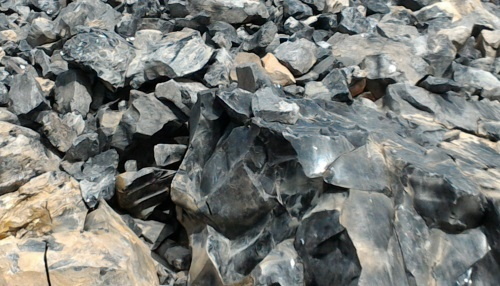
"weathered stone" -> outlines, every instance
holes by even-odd
[[[14,192],[0,196],[0,203],[3,207],[0,213],[2,220],[0,224],[0,239],[10,236],[31,238],[40,237],[52,233],[74,231],[82,231],[84,226],[87,209],[81,198],[80,189],[77,181],[72,178],[64,172],[57,171],[55,172],[49,172],[32,179]]]
[[[69,285],[82,282],[86,285],[102,285],[110,282],[122,285],[155,285],[159,285],[153,260],[150,255],[148,247],[128,228],[122,220],[105,202],[100,202],[99,208],[90,213],[85,220],[85,229],[84,233],[78,232],[55,233],[52,240],[48,242],[48,248],[46,254],[46,261],[50,279],[54,285]]]
[[[274,55],[269,53],[261,59],[264,67],[264,68],[270,77],[274,84],[278,84],[281,86],[285,86],[290,85],[295,83],[295,78],[291,73],[285,66],[281,65]]]
[[[60,159],[54,154],[43,146],[40,142],[40,138],[39,134],[29,129],[11,124],[6,122],[0,121],[0,141],[1,139],[0,157],[2,157],[2,168],[0,168],[0,195],[17,190],[22,185],[32,178],[45,172],[57,170],[59,166]]]
[[[19,120],[17,116],[6,109],[7,108],[0,107],[0,121],[6,122],[9,123],[16,125],[19,125]]]
[[[483,29],[485,30],[482,30],[480,35],[477,40],[478,44],[477,43],[477,48],[482,52],[483,56],[488,57],[496,57],[498,53],[498,49],[500,46],[500,30],[491,31],[489,30]]]
[[[397,64],[397,68],[403,72],[406,79],[414,85],[429,73],[429,65],[421,58],[415,55],[415,51],[410,47],[402,43],[376,36],[367,36],[357,35],[349,36],[340,34],[336,34],[328,41],[332,46],[332,53],[335,58],[346,66],[359,65],[365,57],[375,55],[382,54],[391,59]]]
[[[333,13],[337,13],[340,12],[347,7],[349,7],[349,0],[326,0],[326,3],[325,12]]]
[[[277,26],[271,21],[265,23],[261,28],[242,44],[243,50],[248,51],[260,48],[261,49],[266,47],[273,41],[278,30]]]
[[[233,58],[231,54],[225,49],[219,49],[215,58],[215,62],[209,67],[207,72],[204,76],[204,80],[208,86],[215,87],[227,85],[230,83],[230,73],[232,68],[233,62]]]
[[[77,130],[74,129],[61,118],[59,117],[57,113],[50,111],[44,111],[39,114],[37,118],[38,123],[42,124],[41,131],[45,137],[49,140],[52,145],[62,152],[66,152],[71,146],[73,142],[79,134],[78,135]]]
[[[317,48],[315,44],[307,40],[303,39],[300,39],[294,42],[286,42],[280,45],[273,53],[279,61],[283,63],[294,75],[299,76],[304,74],[310,70],[312,66],[316,63],[316,52]]]

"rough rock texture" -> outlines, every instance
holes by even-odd
[[[227,286],[436,285],[498,285],[500,280],[500,97],[500,0],[106,0],[1,0],[0,9],[0,285],[62,285]]]

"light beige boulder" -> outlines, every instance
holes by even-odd
[[[269,53],[261,59],[265,70],[270,77],[273,83],[281,85],[281,86],[285,86],[293,84],[296,82],[293,75],[286,67],[282,65],[274,55]]]

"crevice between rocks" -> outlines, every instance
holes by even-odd
[[[50,278],[50,274],[47,259],[47,255],[48,247],[48,242],[45,241],[44,261],[45,270],[48,284],[48,286],[52,286]]]

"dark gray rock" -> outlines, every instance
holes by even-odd
[[[166,100],[174,104],[178,108],[186,115],[190,116],[190,111],[193,106],[197,100],[197,96],[198,92],[208,89],[202,84],[197,82],[184,81],[180,81],[170,80],[170,81],[163,83],[158,84],[155,89],[155,97],[161,100]]]
[[[269,21],[262,25],[259,30],[255,33],[248,39],[243,42],[242,47],[244,51],[250,51],[258,48],[262,49],[266,47],[273,41],[278,30],[277,26],[271,21]]]
[[[404,73],[405,78],[414,85],[424,77],[430,73],[429,64],[424,61],[421,57],[417,56],[414,48],[403,43],[384,38],[379,36],[371,35],[370,36],[356,35],[350,36],[337,33],[327,41],[332,45],[332,53],[335,58],[346,66],[351,66],[360,64],[367,56],[385,54],[383,57],[389,58],[397,64],[397,69]]]
[[[231,113],[231,117],[241,122],[245,122],[251,118],[253,114],[252,111],[252,99],[254,96],[254,94],[242,89],[235,89],[221,92],[216,95],[221,101],[223,106],[230,115]]]
[[[97,133],[86,133],[81,135],[80,135],[73,140],[72,144],[66,152],[64,159],[71,162],[78,161],[85,161],[91,157],[93,157],[99,154],[101,150],[101,144]]]
[[[233,56],[225,49],[220,49],[216,51],[215,62],[209,67],[207,72],[204,76],[204,80],[208,86],[212,87],[225,86],[229,85],[230,81],[230,75],[231,69],[233,65]]]
[[[236,71],[238,79],[238,88],[249,91],[250,92],[254,92],[263,87],[273,86],[272,81],[263,68],[254,63],[247,64],[239,65],[236,67]]]
[[[190,29],[185,29],[181,31],[170,33],[159,41],[152,42],[150,47],[139,50],[136,56],[129,65],[127,72],[127,76],[131,81],[131,85],[136,87],[148,80],[153,80],[159,77],[166,76],[170,78],[176,78],[185,76],[196,72],[204,67],[210,59],[214,50],[205,44],[198,31]]]
[[[455,82],[452,80],[430,76],[428,76],[422,81],[417,85],[433,93],[442,94],[451,91],[457,92],[461,90],[460,86]]]
[[[136,134],[148,136],[151,136],[162,129],[167,123],[179,120],[173,111],[151,94],[147,94],[137,91],[131,91],[131,97],[128,108],[124,113],[120,124],[126,128],[129,134]]]
[[[283,2],[284,14],[290,17],[294,17],[296,19],[303,19],[312,16],[313,12],[311,8],[307,5],[298,0],[284,0]]]
[[[121,208],[126,210],[136,218],[145,219],[150,215],[156,207],[169,198],[169,186],[174,173],[171,171],[153,168],[145,168],[135,172],[127,172],[120,174],[116,177],[116,194],[118,203]]]
[[[342,10],[340,18],[340,22],[338,27],[338,31],[342,33],[353,35],[355,34],[368,33],[372,31],[372,28],[369,21],[354,7],[350,7]]]
[[[9,92],[9,97],[10,103],[9,110],[18,115],[26,114],[37,108],[45,109],[49,105],[48,101],[44,97],[42,91],[38,83],[32,73],[26,71],[26,73],[13,76]]]
[[[81,67],[90,69],[96,72],[98,77],[110,85],[114,88],[123,87],[125,83],[125,73],[135,54],[133,47],[116,33],[108,31],[96,29],[84,29],[66,42],[62,51],[62,56],[64,60],[80,65]]]
[[[56,112],[50,111],[44,111],[39,114],[37,118],[37,122],[43,125],[41,128],[41,133],[49,140],[52,145],[62,152],[66,152],[71,146],[73,142],[76,138],[83,130],[79,130],[78,125],[73,125],[64,118],[60,118]]]
[[[299,76],[307,73],[316,62],[317,60],[316,56],[317,48],[315,44],[307,40],[303,39],[300,39],[294,42],[286,42],[281,44],[277,48],[273,53],[279,61],[287,67],[295,76]]]
[[[375,0],[361,0],[361,3],[366,7],[367,11],[367,15],[376,14],[374,13],[385,14],[390,13],[391,11],[387,4],[383,2]]]
[[[265,19],[269,17],[269,13],[266,8],[264,1],[258,0],[242,0],[229,2],[222,0],[207,1],[201,0],[189,0],[191,14],[203,12],[209,15],[212,21],[224,21],[231,24],[243,23],[255,19],[263,18]]]
[[[167,6],[168,7],[170,16],[174,18],[182,18],[188,15],[189,15],[188,4],[186,0],[171,0],[173,1],[168,1]]]
[[[81,1],[73,2],[62,8],[58,16],[54,21],[57,25],[56,32],[62,37],[67,37],[72,36],[80,32],[80,26],[92,27],[97,29],[101,29],[110,32],[112,32],[119,21],[121,16],[119,12],[114,9],[110,5],[98,0],[83,0]]]
[[[76,178],[80,180],[80,186],[83,199],[88,207],[93,208],[96,206],[101,199],[110,200],[115,193],[115,177],[117,170],[119,157],[117,152],[111,149],[93,157],[83,164],[81,178]]]
[[[26,40],[33,47],[41,45],[48,43],[54,42],[57,38],[54,25],[50,20],[40,17],[33,20],[31,24],[29,32]]]
[[[55,98],[57,105],[55,109],[60,112],[64,113],[76,111],[84,116],[88,113],[92,99],[90,87],[90,82],[84,74],[77,70],[71,69],[58,75],[55,82]]]
[[[286,124],[295,124],[299,117],[299,106],[293,102],[281,97],[278,89],[271,87],[267,87],[257,91],[252,100],[252,106],[253,114],[257,117],[259,117],[268,122],[278,122]]]

